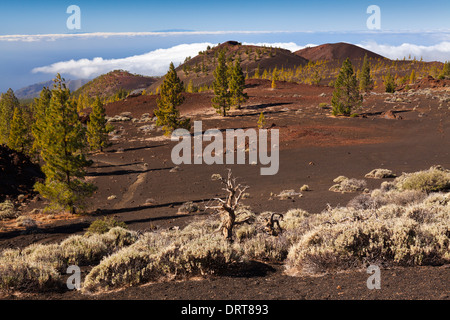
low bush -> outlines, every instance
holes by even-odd
[[[385,169],[375,169],[365,175],[366,178],[377,179],[391,178],[395,178],[396,176],[391,170]]]
[[[331,208],[319,215],[308,232],[303,235],[290,249],[286,261],[287,268],[291,274],[306,273],[319,273],[365,267],[369,264],[376,264],[387,266],[438,265],[450,262],[450,206],[446,200],[450,194],[442,194],[417,197],[417,193],[412,197],[405,197],[410,199],[406,205],[380,201],[383,196],[375,192],[375,200],[369,195],[364,195],[365,200],[374,200],[375,206],[368,206]],[[403,193],[390,191],[384,199],[396,199],[394,195],[398,195]]]
[[[226,268],[230,265],[241,261],[243,257],[243,251],[238,246],[230,244],[219,234],[194,237],[189,241],[180,241],[181,238],[188,237],[192,234],[192,229],[187,232],[177,231],[151,234],[131,246],[119,251],[105,259],[88,274],[83,285],[84,292],[92,292],[120,287],[140,284],[155,281],[160,281],[172,279],[183,279],[197,275],[214,274]]]
[[[118,227],[122,227],[120,228],[126,229],[126,225],[124,222],[118,221],[113,217],[103,217],[102,219],[98,219],[92,222],[89,227],[87,231],[88,234],[102,234],[106,233],[113,228]]]
[[[450,190],[450,171],[446,170],[439,166],[435,166],[430,168],[429,170],[421,171],[413,173],[405,173],[403,174],[395,180],[396,187],[400,190],[414,190],[423,191],[428,193],[433,192],[445,191]]]
[[[15,208],[13,203],[9,200],[4,201],[6,202],[0,203],[0,221],[4,220],[13,219],[17,217],[18,215],[18,213]]]
[[[360,191],[364,191],[365,190],[367,185],[366,181],[352,178],[350,179],[346,177],[342,176],[339,177],[333,180],[336,184],[332,186],[329,190],[334,192],[349,193]]]

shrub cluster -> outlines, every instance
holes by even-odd
[[[195,220],[183,229],[161,230],[140,234],[116,226],[105,233],[88,232],[83,236],[71,236],[59,244],[33,245],[21,250],[5,250],[0,253],[0,288],[8,290],[40,290],[53,289],[62,285],[61,274],[70,265],[88,265],[93,267],[86,277],[82,287],[83,292],[89,293],[152,282],[186,278],[220,273],[232,266],[240,266],[251,260],[274,263],[284,263],[289,274],[319,273],[365,267],[370,264],[390,266],[440,265],[450,263],[450,193],[431,191],[447,189],[444,185],[449,173],[440,167],[433,167],[429,170],[403,175],[390,182],[383,182],[380,188],[357,196],[344,207],[329,208],[318,214],[311,214],[301,209],[292,209],[277,217],[282,232],[275,236],[267,233],[265,228],[272,217],[272,212],[254,213],[247,207],[239,207],[236,221],[234,243],[227,242],[220,232],[220,219],[213,217]],[[351,179],[341,177],[334,181],[341,185]],[[361,188],[366,185],[359,183]]]
[[[54,289],[62,285],[61,275],[69,265],[75,265],[79,266],[96,264],[104,257],[118,250],[123,247],[131,245],[137,240],[137,234],[119,227],[117,227],[102,235],[97,234],[80,236],[80,235],[71,236],[59,244],[47,244],[49,245],[35,244],[31,245],[21,250],[17,249],[13,250],[6,250],[0,253],[0,289],[7,290],[40,291],[50,289]]]

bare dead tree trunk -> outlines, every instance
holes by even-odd
[[[282,233],[283,230],[280,225],[279,221],[283,219],[283,215],[278,213],[273,213],[269,219],[268,217],[265,221],[265,225],[264,229],[268,234],[273,236],[277,236]],[[276,219],[275,216],[279,216],[279,219]]]
[[[236,210],[238,207],[243,194],[248,188],[248,186],[242,186],[241,184],[237,184],[236,179],[232,177],[231,169],[228,169],[228,175],[226,179],[222,178],[219,179],[225,187],[222,189],[227,192],[227,196],[225,200],[218,198],[214,199],[218,202],[218,206],[208,207],[210,209],[218,209],[222,216],[222,221],[221,225],[218,230],[221,231],[225,238],[226,239],[231,242],[233,241],[233,228],[236,223]]]

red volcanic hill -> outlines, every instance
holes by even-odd
[[[120,90],[130,91],[138,89],[144,89],[146,88],[158,80],[158,78],[132,74],[130,72],[122,70],[116,70],[100,76],[87,83],[73,93],[75,96],[82,95],[87,95],[91,97],[99,96],[104,97],[108,97],[113,95]]]
[[[342,43],[329,44],[325,44],[314,47],[309,47],[295,52],[295,54],[304,58],[310,61],[321,61],[325,60],[330,61],[337,60],[342,61],[348,58],[353,62],[354,61],[363,60],[365,55],[367,54],[368,58],[376,60],[380,59],[383,60],[389,60],[382,56],[368,50],[362,48],[358,46],[346,43]]]
[[[241,60],[241,66],[244,72],[249,74],[249,76],[253,76],[258,68],[261,76],[266,69],[269,72],[276,68],[292,69],[297,67],[306,65],[308,63],[307,59],[295,54],[288,50],[279,48],[261,46],[243,45],[236,41],[229,41],[201,52],[195,57],[188,57],[183,64],[176,68],[177,74],[186,86],[192,81],[192,84],[197,87],[206,85],[210,86],[213,82],[214,78],[213,74],[217,64],[217,59],[220,52],[225,50],[227,61],[233,61],[239,56]],[[161,79],[149,87],[148,92],[155,92],[157,87],[162,83],[163,79]]]

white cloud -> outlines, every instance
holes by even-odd
[[[185,44],[179,45],[166,49],[159,49],[141,55],[137,55],[119,59],[104,59],[100,57],[89,59],[72,60],[59,62],[46,66],[35,68],[32,71],[33,73],[66,74],[79,78],[90,78],[118,69],[122,69],[134,73],[151,76],[159,76],[164,75],[167,71],[171,61],[177,66],[184,61],[187,56],[196,56],[198,52],[206,49],[208,45],[213,46],[211,43],[195,43],[193,44]]]
[[[403,59],[404,57],[408,58],[410,54],[412,58],[416,57],[418,59],[422,58],[426,61],[442,61],[440,62],[450,61],[450,42],[445,41],[435,45],[427,46],[417,45],[413,44],[405,43],[401,45],[397,46],[382,44],[378,44],[375,42],[370,42],[362,44],[359,44],[359,46],[379,54],[385,57],[392,59]]]
[[[20,42],[54,41],[62,39],[72,39],[99,38],[122,37],[154,36],[169,36],[192,35],[211,35],[246,34],[268,34],[291,33],[288,31],[170,31],[164,32],[161,32],[98,32],[90,33],[56,34],[16,35],[0,35],[0,41],[11,42]]]

